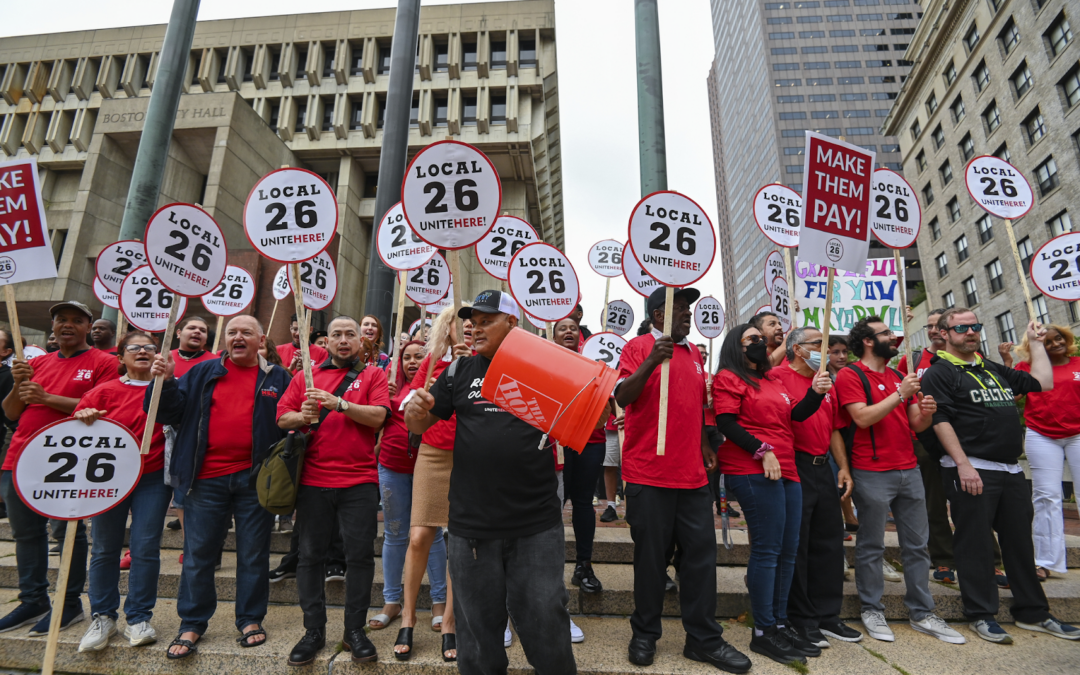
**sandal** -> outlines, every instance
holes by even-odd
[[[198,651],[195,642],[181,638],[184,632],[180,632],[174,640],[170,643],[166,653],[168,659],[173,660],[177,660],[187,658]],[[173,646],[180,646],[185,648],[189,651],[179,654],[175,654],[170,651]]]
[[[443,660],[446,662],[457,662],[456,649],[456,635],[453,633],[442,634],[442,646]],[[451,650],[455,651],[455,656],[449,657],[445,654]]]
[[[369,620],[369,628],[372,630],[381,630],[387,628],[393,621],[402,616],[400,608],[398,614],[392,617],[384,613],[377,614]],[[386,603],[389,604],[398,604],[396,603]]]
[[[260,646],[266,644],[268,635],[265,630],[260,627],[244,633],[238,638],[235,640],[242,646],[240,647],[248,648]],[[247,639],[260,635],[264,636],[264,640],[254,643],[249,643]]]
[[[399,631],[394,647],[401,645],[407,646],[409,650],[405,652],[399,652],[394,649],[394,655],[397,660],[402,661],[406,661],[410,659],[412,655],[413,631],[413,627],[402,627]]]
[[[1036,573],[1037,577],[1040,582],[1044,582],[1051,576],[1049,570],[1040,566],[1036,566]]]

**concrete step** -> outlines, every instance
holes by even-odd
[[[564,570],[566,586],[569,590],[570,610],[572,614],[629,615],[634,611],[633,566],[624,564],[594,564],[594,569],[605,590],[597,594],[584,593],[570,583],[575,565],[567,563]],[[745,567],[717,566],[717,616],[738,616],[750,609],[749,597],[744,581]],[[1044,585],[1053,613],[1062,620],[1080,622],[1080,572],[1073,571],[1063,576],[1055,576]],[[174,551],[163,551],[158,586],[158,597],[175,598],[178,590],[181,568]],[[931,582],[939,614],[950,621],[963,619],[958,588]],[[224,552],[222,569],[215,574],[218,599],[226,601],[235,601],[235,553]],[[18,581],[13,542],[0,542],[0,588],[18,588]],[[905,619],[908,613],[902,602],[906,585],[902,582],[886,583],[884,599],[886,617],[890,619]],[[294,604],[298,602],[295,580],[288,579],[270,585],[270,601],[274,603]],[[861,615],[854,581],[845,582],[845,594],[841,617],[855,619]],[[327,604],[344,605],[344,582],[329,582],[326,587]],[[371,604],[381,608],[383,583],[381,560],[377,558]],[[671,592],[665,599],[664,616],[681,616],[678,595]],[[1011,593],[1003,590],[1000,621],[1012,621],[1008,609]],[[424,582],[417,606],[430,608],[429,586]],[[50,581],[54,584],[59,556],[50,556]],[[120,593],[127,590],[127,572],[121,572]],[[278,563],[278,556],[272,556],[271,565]]]

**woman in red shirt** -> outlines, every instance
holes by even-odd
[[[79,652],[100,651],[106,647],[110,636],[116,633],[119,603],[120,555],[123,546],[129,510],[131,514],[129,549],[131,557],[123,633],[133,647],[156,642],[156,632],[150,624],[157,596],[162,526],[173,491],[164,478],[164,451],[165,441],[162,424],[155,424],[149,453],[142,456],[142,474],[133,492],[115,507],[92,518],[92,556],[89,567],[89,596],[93,620],[79,647]],[[137,439],[142,439],[147,416],[142,407],[145,388],[152,380],[150,368],[158,349],[155,341],[144,333],[130,330],[120,339],[117,348],[120,370],[125,376],[98,386],[84,394],[72,416],[90,425],[101,417],[116,422],[128,428]]]
[[[712,386],[717,428],[727,438],[717,454],[726,484],[736,496],[748,525],[751,545],[747,579],[755,627],[750,649],[784,664],[793,660],[805,663],[805,656],[820,656],[820,648],[798,635],[787,622],[787,604],[795,566],[801,520],[802,492],[795,463],[792,421],[804,421],[815,413],[832,384],[829,374],[817,374],[812,386],[796,406],[781,379],[771,373],[766,342],[759,331],[747,323],[734,327],[726,337],[719,355],[719,369]]]
[[[1051,391],[1028,394],[1024,414],[1026,426],[1025,452],[1031,469],[1034,511],[1033,530],[1036,570],[1040,580],[1048,579],[1051,571],[1065,574],[1067,570],[1062,505],[1062,480],[1064,463],[1068,461],[1075,485],[1080,479],[1080,350],[1071,331],[1065,326],[1047,324],[1044,345],[1052,365],[1054,386]],[[1030,372],[1030,353],[1026,334],[1016,351],[1021,359],[1015,369]]]

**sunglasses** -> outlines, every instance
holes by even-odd
[[[759,335],[751,335],[741,340],[741,343],[745,345],[750,344],[757,344],[763,340],[763,337]]]
[[[973,324],[959,324],[948,329],[954,331],[958,334],[962,334],[967,333],[969,329],[976,333],[982,332],[983,324],[979,323]]]
[[[874,334],[874,338],[875,337],[882,335],[886,335],[890,337],[894,337],[895,335],[893,331],[888,329]]]
[[[125,350],[127,353],[134,354],[144,350],[150,354],[154,354],[158,351],[156,345],[152,344],[144,344],[140,345],[136,344],[130,344],[125,346]]]

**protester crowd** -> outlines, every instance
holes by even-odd
[[[336,317],[321,331],[304,336],[294,314],[289,343],[275,347],[254,316],[229,319],[217,354],[207,322],[192,316],[177,326],[178,348],[162,355],[157,336],[117,328],[76,301],[54,305],[48,352],[0,366],[5,442],[0,491],[15,542],[19,601],[0,621],[0,633],[29,626],[30,636],[47,635],[52,610],[61,611],[61,630],[88,619],[81,595],[88,580],[89,622],[78,651],[101,652],[118,632],[133,646],[152,644],[163,525],[171,504],[185,539],[177,604],[181,627],[164,654],[173,660],[192,658],[218,606],[214,577],[230,527],[236,542],[235,626],[243,649],[264,645],[270,584],[295,577],[305,632],[288,655],[289,666],[310,665],[328,644],[325,581],[344,580],[344,647],[356,663],[379,658],[368,634],[401,620],[393,653],[400,661],[411,659],[422,578],[427,574],[433,611],[430,628],[442,635],[442,658],[466,673],[506,673],[511,623],[537,673],[576,673],[572,644],[587,637],[569,616],[562,509],[568,500],[575,539],[573,584],[586,594],[604,592],[592,564],[596,519],[612,522],[621,493],[633,546],[634,600],[628,658],[639,667],[653,664],[667,591],[678,589],[687,658],[741,674],[752,661],[727,642],[716,618],[716,526],[723,491],[737,502],[748,527],[750,550],[746,576],[752,622],[751,651],[784,664],[819,656],[831,641],[895,640],[882,604],[885,583],[902,577],[885,559],[887,526],[895,523],[910,626],[947,643],[962,644],[972,635],[1000,644],[1013,639],[998,622],[1000,588],[1010,588],[1015,627],[1078,641],[1080,630],[1052,617],[1041,582],[1066,572],[1062,479],[1064,464],[1080,477],[1080,356],[1068,327],[1028,325],[1020,345],[1001,345],[1002,366],[980,353],[982,326],[974,310],[956,307],[932,311],[925,327],[931,346],[897,362],[899,339],[878,316],[863,317],[844,338],[802,326],[786,332],[771,311],[729,328],[712,374],[704,350],[687,341],[697,289],[676,289],[667,327],[663,287],[647,298],[647,320],[622,351],[616,387],[583,448],[562,448],[533,426],[480,396],[491,360],[522,316],[510,294],[485,290],[456,314],[448,308],[427,328],[386,341],[377,317]],[[158,411],[140,479],[128,498],[91,520],[92,550],[80,520],[63,605],[51,608],[48,594],[49,520],[21,502],[12,472],[29,438],[50,423],[70,417],[88,424],[109,418],[142,437],[157,377],[163,377]],[[296,442],[306,447],[295,497],[295,522],[282,514],[279,527],[292,531],[291,551],[271,569],[270,540],[276,517],[262,505],[254,479],[267,461]],[[840,620],[846,564],[844,541],[852,537],[862,632]],[[968,627],[946,623],[936,614],[930,581],[958,585]],[[555,345],[577,352],[588,334],[578,309],[551,329]],[[383,608],[369,617],[379,513],[383,522]],[[670,367],[665,455],[657,455],[661,363]],[[13,357],[12,337],[0,330],[0,361]],[[305,383],[302,341],[307,341],[313,382]],[[130,570],[121,623],[120,569]],[[1030,485],[1018,460],[1024,453],[1030,466]]]

